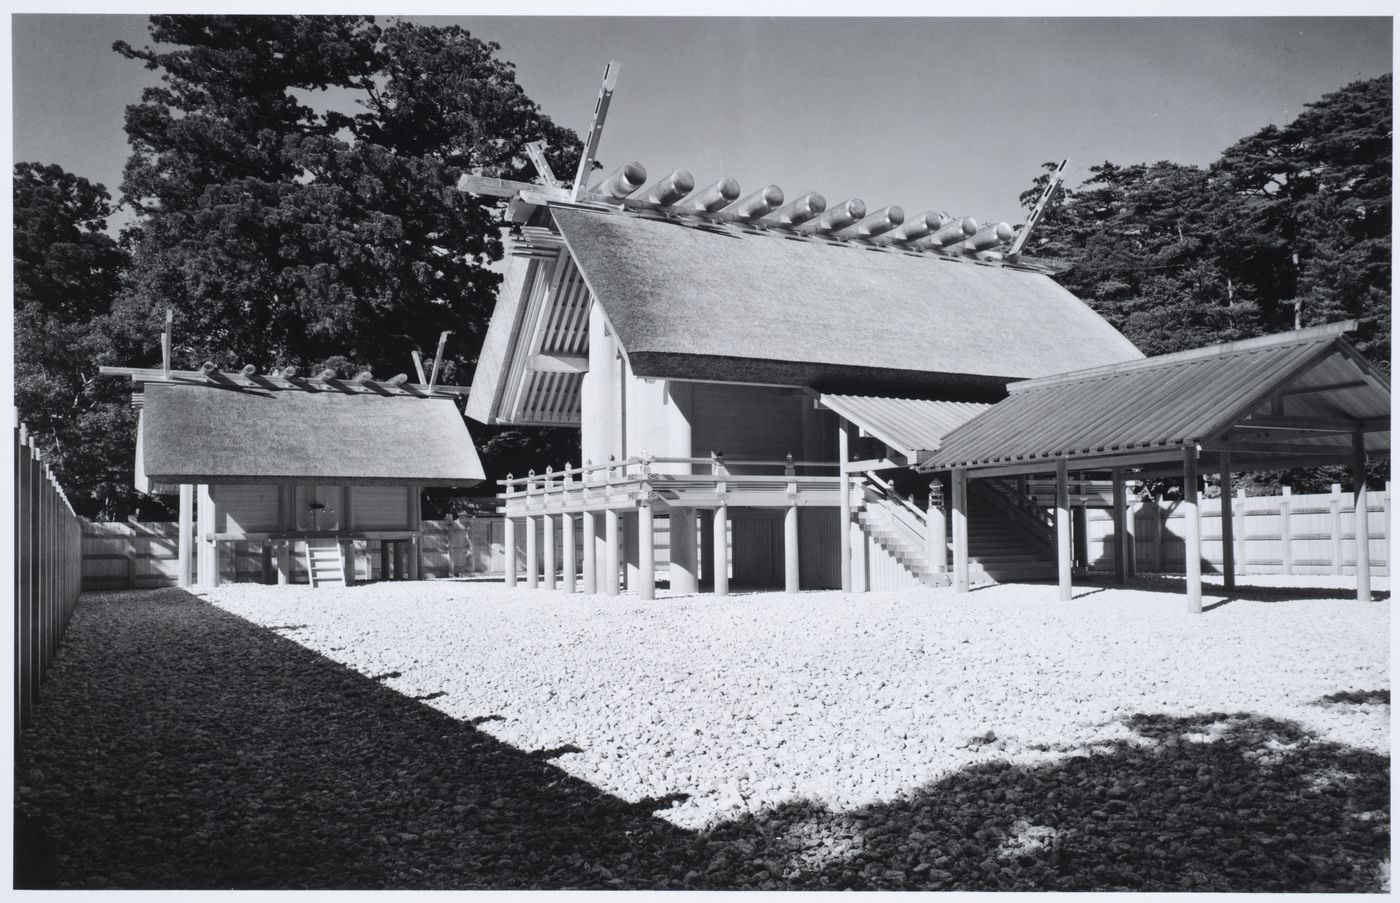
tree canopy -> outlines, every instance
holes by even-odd
[[[556,168],[575,166],[581,148],[576,136],[545,117],[515,81],[513,66],[495,57],[498,45],[480,41],[459,27],[430,27],[397,20],[383,27],[367,16],[152,16],[153,49],[116,44],[116,51],[162,73],[162,81],[127,111],[126,127],[132,150],[121,189],[138,214],[133,231],[133,292],[155,310],[175,308],[176,359],[192,366],[206,359],[225,365],[367,368],[384,375],[411,369],[410,350],[432,354],[440,330],[454,331],[445,378],[469,375],[501,276],[488,266],[502,257],[498,211],[455,186],[469,170],[511,178],[530,177],[524,144],[544,139]]]
[[[1355,317],[1360,321],[1355,343],[1378,364],[1388,368],[1390,347],[1391,75],[1351,84],[1308,105],[1304,113],[1283,127],[1269,126],[1233,144],[1207,169],[1169,162],[1095,165],[1085,183],[1059,193],[1037,227],[1028,253],[1066,259],[1073,267],[1059,279],[1150,355],[1290,329],[1295,323],[1295,303],[1302,326]],[[1027,208],[1036,201],[1049,174],[1043,174],[1021,197]]]
[[[95,377],[96,365],[114,363],[113,356],[131,348],[129,341],[113,346],[111,335],[140,339],[140,327],[114,329],[123,316],[122,285],[129,259],[124,249],[103,230],[113,209],[107,189],[54,165],[19,163],[14,166],[15,362],[15,405],[61,480],[70,501],[82,514],[134,512],[140,500],[132,485],[135,419],[128,404],[128,388]]]

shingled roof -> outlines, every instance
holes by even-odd
[[[1043,274],[999,266],[715,226],[696,226],[603,211],[554,207],[552,215],[594,298],[601,304],[637,376],[759,382],[826,388],[898,388],[908,392],[996,392],[1008,381],[1140,358],[1142,353],[1085,304]]]
[[[948,433],[938,449],[916,468],[933,471],[962,467],[1005,472],[1036,472],[1053,468],[1058,458],[1083,466],[1178,460],[1182,448],[1198,445],[1208,463],[1227,451],[1237,469],[1282,468],[1352,460],[1354,434],[1362,434],[1369,454],[1389,451],[1389,380],[1342,337],[1356,322],[1346,321],[1293,332],[1228,343],[1117,365],[1011,384],[1009,397]]]
[[[147,382],[144,391],[138,469],[154,484],[286,481],[350,484],[397,483],[468,487],[480,482],[485,475],[465,423],[450,398],[327,391],[263,390],[231,387]]]

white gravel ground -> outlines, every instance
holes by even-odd
[[[1346,579],[1268,577],[1241,582],[1297,588],[1232,601],[1198,616],[1188,616],[1176,581],[1148,581],[1129,589],[1080,588],[1074,601],[1061,603],[1050,585],[996,585],[959,597],[944,589],[862,594],[827,593],[672,596],[662,592],[656,602],[505,588],[497,583],[446,581],[367,585],[340,590],[234,584],[207,592],[212,602],[374,678],[397,671],[385,684],[434,706],[524,750],[553,750],[562,769],[628,801],[684,795],[659,815],[684,828],[696,828],[797,798],[818,800],[837,811],[895,798],[965,765],[998,758],[1020,763],[1054,759],[1131,736],[1121,719],[1134,714],[1248,713],[1295,721],[1324,739],[1388,754],[1389,705],[1323,702],[1332,693],[1388,691],[1389,604],[1320,597],[1317,587],[1347,586]],[[1217,588],[1205,605],[1223,599]]]

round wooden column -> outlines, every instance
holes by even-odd
[[[637,592],[640,599],[646,601],[653,600],[655,596],[654,549],[654,519],[652,507],[649,503],[644,502],[639,505],[637,517],[638,579]]]
[[[560,588],[566,593],[575,593],[577,584],[576,573],[576,549],[574,519],[572,514],[565,512],[560,515],[562,566],[562,579]]]
[[[596,530],[596,513],[591,511],[583,511],[582,516],[582,588],[584,593],[592,594],[597,592]]]
[[[526,535],[526,586],[530,589],[538,589],[539,581],[539,563],[537,543],[537,532],[536,517],[528,515],[524,518]]]
[[[727,596],[729,581],[728,572],[729,562],[727,506],[721,504],[715,509],[713,519],[713,547],[714,571],[713,580],[714,594],[718,596]]]
[[[503,519],[504,534],[503,539],[505,558],[504,564],[505,586],[509,588],[515,588],[517,584],[516,551],[515,520],[508,516]],[[381,573],[382,579],[388,579],[387,574]]]

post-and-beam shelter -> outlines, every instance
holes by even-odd
[[[1220,473],[1225,587],[1234,587],[1230,475],[1235,472],[1343,463],[1352,465],[1358,600],[1371,599],[1367,538],[1365,466],[1369,455],[1389,453],[1389,380],[1344,338],[1357,322],[1344,322],[1010,384],[1008,397],[946,436],[938,450],[915,467],[922,472],[951,472],[954,588],[968,590],[967,483],[970,479],[1054,472],[1056,480],[1057,567],[1061,599],[1072,597],[1068,478],[1070,471],[1111,471],[1118,581],[1126,579],[1127,506],[1123,480],[1130,469],[1139,477],[1182,476],[1186,527],[1186,588],[1189,612],[1201,612],[1201,537],[1197,482],[1200,473]]]

